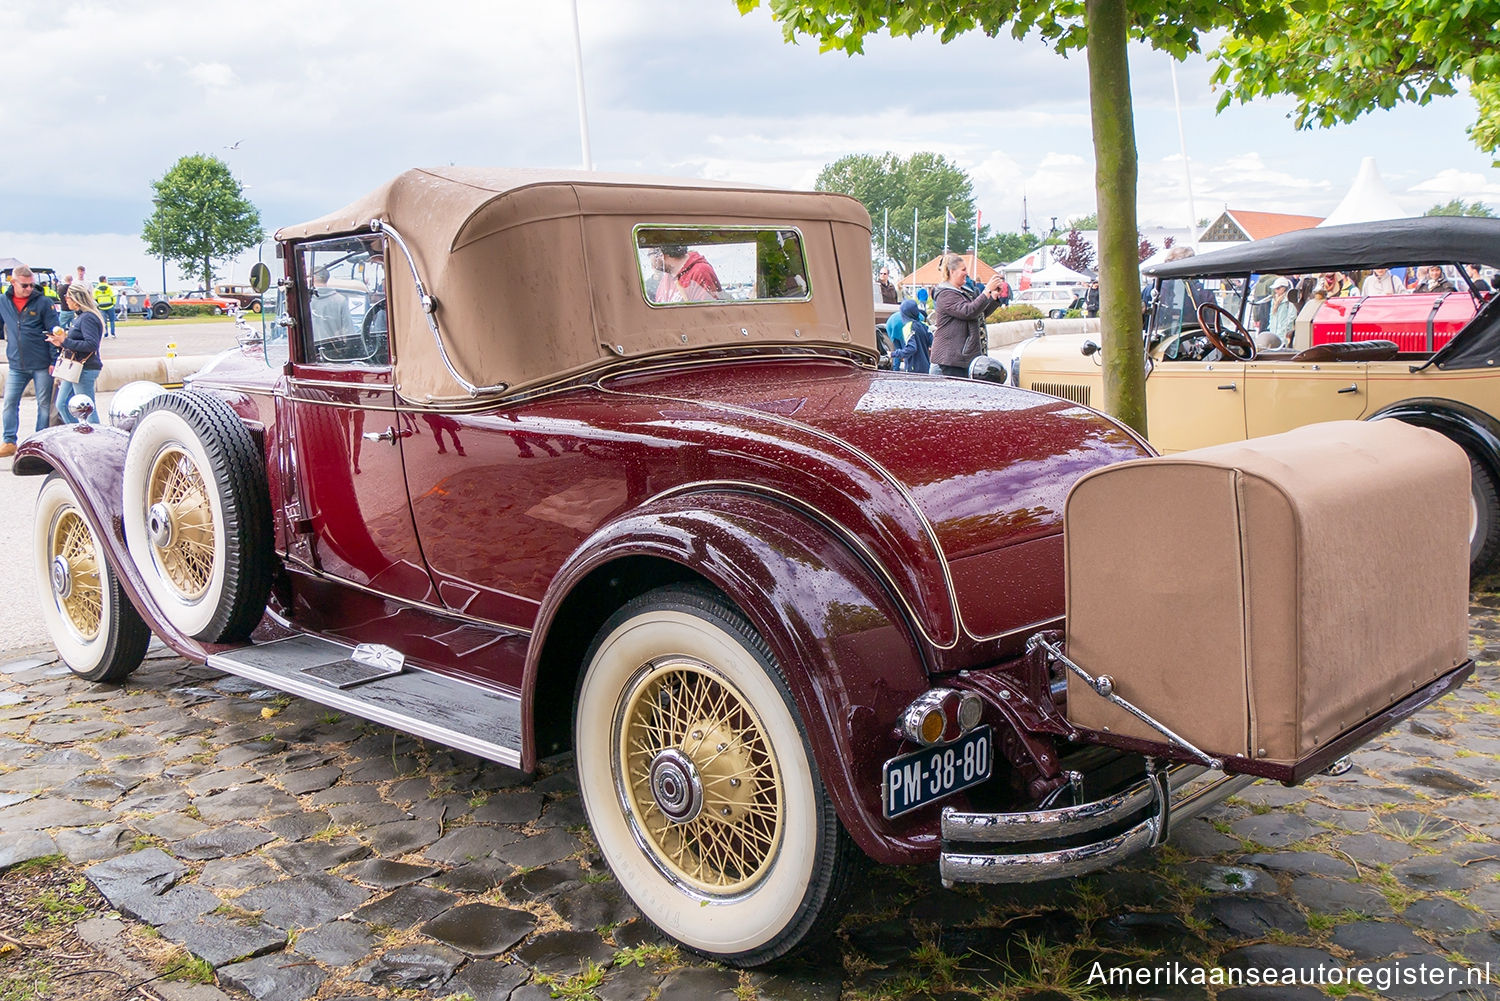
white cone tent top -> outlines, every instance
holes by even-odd
[[[1339,205],[1317,226],[1321,227],[1351,223],[1370,222],[1409,217],[1413,214],[1400,206],[1381,179],[1373,156],[1365,156],[1362,161],[1358,172],[1348,192]]]

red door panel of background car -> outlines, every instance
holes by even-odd
[[[289,387],[291,441],[284,443],[296,468],[294,480],[298,489],[288,553],[329,575],[403,600],[432,603],[437,600],[417,542],[402,464],[402,419],[395,407],[389,369],[294,365]],[[365,433],[389,434],[383,441],[365,440]]]

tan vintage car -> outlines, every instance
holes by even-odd
[[[1302,230],[1224,250],[1157,265],[1146,272],[1156,283],[1146,323],[1148,434],[1153,446],[1165,454],[1270,434],[1321,421],[1396,418],[1438,431],[1464,447],[1471,464],[1471,571],[1494,570],[1500,549],[1500,321],[1494,301],[1460,281],[1453,291],[1386,296],[1353,296],[1303,304],[1290,348],[1257,351],[1251,327],[1253,277],[1424,265],[1493,264],[1500,262],[1500,219],[1428,217]],[[1013,349],[1011,383],[1096,407],[1103,405],[1103,374],[1099,335],[1038,335]]]

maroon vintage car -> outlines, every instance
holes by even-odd
[[[571,747],[588,816],[607,865],[646,916],[682,944],[740,966],[772,960],[832,929],[861,854],[884,864],[940,861],[943,880],[1017,882],[1091,872],[1165,839],[1173,817],[1189,816],[1258,776],[1298,782],[1465,678],[1467,465],[1426,430],[1358,426],[1333,442],[1238,446],[1249,454],[1158,462],[1141,439],[1098,413],[1057,398],[982,382],[878,371],[870,295],[870,223],[864,208],[846,196],[603,175],[447,168],[409,171],[357,203],[278,234],[286,309],[261,340],[219,358],[180,393],[130,385],[113,398],[110,426],[57,427],[24,443],[14,471],[49,475],[37,507],[36,550],[46,615],[64,662],[86,680],[117,683],[137,667],[152,630],[184,657],[522,769]],[[1431,493],[1423,539],[1372,546],[1337,530],[1314,553],[1301,534],[1358,511],[1361,490],[1383,505],[1418,481]],[[1162,573],[1133,527],[1156,528],[1162,486],[1193,503],[1170,520],[1203,528]],[[1421,593],[1406,614],[1381,614],[1322,592],[1329,579],[1382,580]],[[1087,564],[1069,565],[1067,600],[1081,632],[1065,635],[1064,501],[1079,481],[1094,484],[1068,555],[1105,568],[1103,597]],[[1116,502],[1113,470],[1145,476],[1144,515]],[[1359,462],[1332,484],[1321,449]]]

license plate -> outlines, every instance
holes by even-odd
[[[951,743],[927,748],[890,759],[884,763],[883,788],[884,817],[892,818],[987,780],[992,775],[994,751],[992,732],[990,726],[980,726]]]

